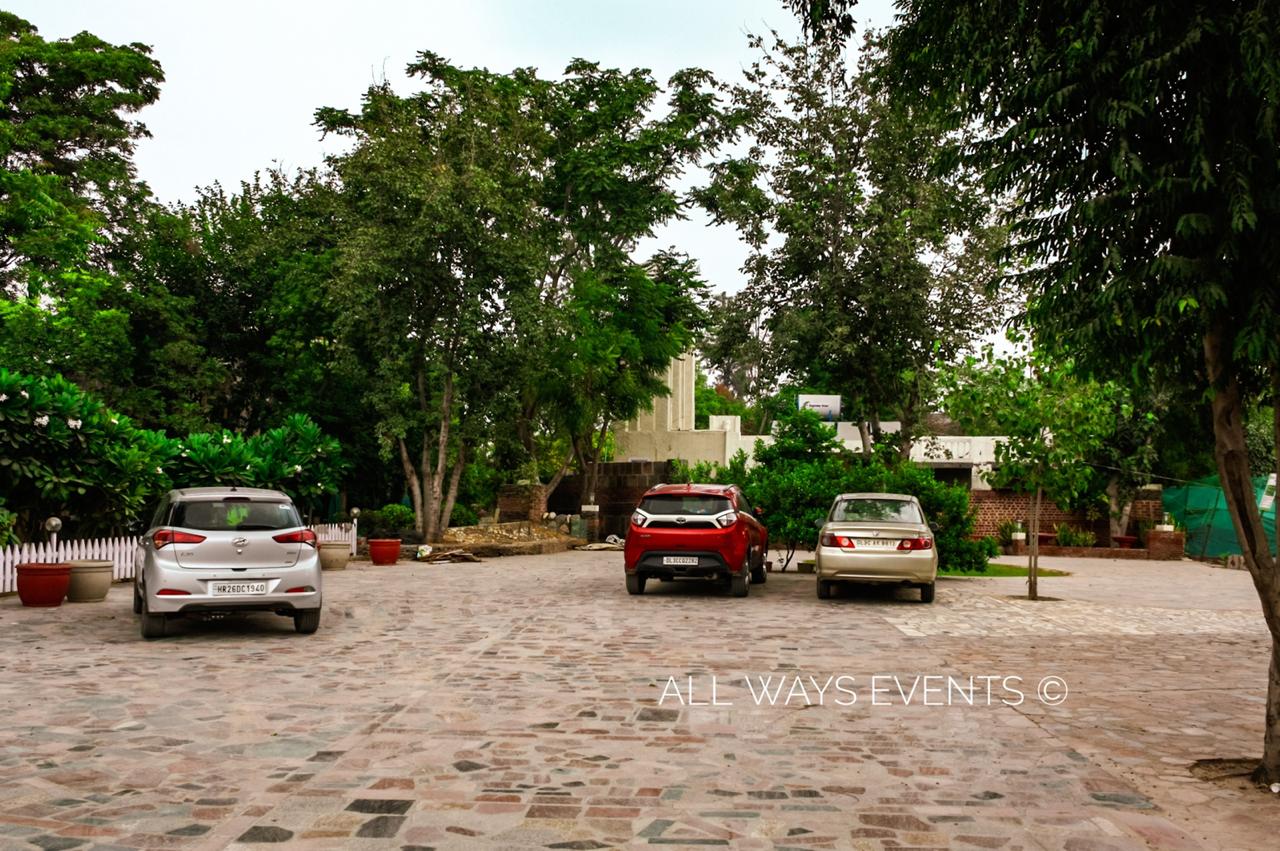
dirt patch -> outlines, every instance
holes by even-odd
[[[1252,773],[1258,765],[1257,758],[1217,758],[1198,760],[1189,766],[1189,773],[1198,779],[1229,790],[1273,798],[1280,797],[1267,787],[1252,780]]]

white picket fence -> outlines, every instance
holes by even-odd
[[[29,562],[44,563],[78,560],[109,560],[114,563],[113,577],[118,580],[133,578],[134,572],[134,557],[138,537],[114,537],[89,540],[58,540],[56,545],[48,543],[28,543],[0,549],[0,593],[11,593],[16,591],[16,565]]]
[[[316,532],[319,541],[323,542],[336,541],[344,541],[349,542],[351,556],[356,555],[357,545],[357,520],[349,523],[331,524],[315,524],[310,527]]]
[[[116,580],[132,579],[134,575],[134,560],[138,537],[114,537],[88,540],[60,540],[55,543],[32,543],[0,548],[0,594],[16,592],[16,565],[23,563],[52,563],[76,560],[109,560],[114,563],[113,576]],[[349,541],[351,555],[356,553],[357,527],[354,523],[318,524],[311,527],[320,541]]]

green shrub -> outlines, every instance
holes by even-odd
[[[987,570],[990,559],[1000,554],[999,543],[989,535],[978,539],[968,538],[949,544],[945,567],[941,568],[947,572],[966,573],[981,573]]]
[[[1011,546],[1013,542],[1013,534],[1022,531],[1021,524],[1017,521],[1004,521],[998,525],[996,538],[997,542],[1000,546]]]
[[[301,414],[289,417],[281,427],[248,438],[229,432],[193,435],[177,440],[159,431],[141,429],[62,377],[29,376],[0,369],[0,486],[11,521],[0,517],[0,536],[5,528],[26,541],[35,538],[45,517],[55,515],[65,518],[64,535],[117,534],[142,523],[149,508],[168,488],[213,485],[246,485],[283,490],[296,500],[304,512],[324,495],[336,492],[343,468],[338,441],[324,435],[317,425]]]
[[[744,450],[739,450],[730,460],[729,464],[723,465],[716,462],[701,461],[691,464],[677,458],[671,462],[671,483],[703,483],[744,485],[748,476],[747,469],[748,457]]]
[[[1077,528],[1065,523],[1059,523],[1055,527],[1057,545],[1065,547],[1093,547],[1097,541],[1094,532]]]
[[[745,490],[749,501],[761,511],[761,520],[768,529],[771,544],[782,553],[782,569],[789,565],[797,549],[813,549],[817,543],[820,527],[834,499],[840,493],[844,466],[838,459],[830,458],[823,461],[810,461],[772,466],[757,466],[751,470]]]
[[[460,503],[456,503],[453,508],[451,513],[449,526],[472,526],[479,523],[479,516],[471,507]]]

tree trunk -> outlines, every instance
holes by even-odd
[[[872,445],[871,436],[868,424],[865,420],[859,420],[858,425],[859,436],[861,441],[863,456],[869,458],[872,453]]]
[[[1029,522],[1030,529],[1028,533],[1028,551],[1029,555],[1028,566],[1028,600],[1038,600],[1038,567],[1040,518],[1043,489],[1038,486],[1031,504],[1031,516]]]
[[[1276,654],[1280,641],[1280,579],[1265,531],[1250,475],[1243,420],[1244,407],[1235,365],[1232,360],[1232,341],[1223,324],[1214,324],[1206,334],[1204,340],[1205,363],[1212,395],[1211,407],[1215,442],[1215,457],[1224,494],[1246,566],[1252,577],[1272,639],[1272,657],[1270,669],[1263,758],[1254,774],[1255,780],[1267,783],[1280,782],[1280,666]]]
[[[601,427],[598,441],[594,448],[587,446],[592,450],[588,465],[589,469],[585,473],[585,478],[583,494],[583,504],[595,505],[599,474],[599,468],[610,421],[606,416]]]
[[[430,469],[428,477],[430,491],[425,500],[427,508],[426,513],[427,525],[423,532],[427,541],[439,540],[439,517],[444,497],[444,481],[448,467],[448,448],[453,410],[454,378],[452,372],[447,372],[445,376],[443,397],[440,404],[440,425],[437,437],[436,460]]]
[[[438,525],[440,532],[436,540],[440,538],[449,526],[453,509],[455,505],[461,477],[465,464],[465,447],[460,445],[450,477],[449,485]]]
[[[423,501],[423,494],[418,473],[411,459],[407,449],[407,445],[404,438],[399,438],[398,442],[402,465],[415,515],[415,531],[421,534],[425,526],[425,517]]]
[[[566,474],[574,458],[575,452],[571,442],[570,448],[566,455],[564,461],[558,471],[547,484],[545,492],[549,499]]]
[[[1115,540],[1117,536],[1125,535],[1127,530],[1133,504],[1132,498],[1122,500],[1120,493],[1120,482],[1118,477],[1113,476],[1108,482],[1106,490],[1109,507],[1110,546],[1116,546]]]

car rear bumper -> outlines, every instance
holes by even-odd
[[[643,553],[629,571],[643,576],[662,579],[705,578],[728,574],[730,570],[728,565],[720,553],[712,551],[651,551]],[[667,558],[696,559],[696,564],[671,565],[666,563]]]
[[[322,603],[321,571],[317,557],[313,555],[288,568],[251,568],[237,571],[225,570],[196,570],[152,564],[146,572],[144,582],[148,611],[154,614],[241,611],[300,611],[320,608]],[[212,582],[267,582],[266,594],[223,595],[211,593]],[[310,587],[312,591],[287,593],[289,588]],[[177,594],[157,594],[162,590],[185,592]]]
[[[903,582],[921,584],[935,582],[937,571],[937,550],[852,552],[835,547],[819,547],[815,555],[815,568],[818,579],[832,581],[879,582],[894,583]]]

